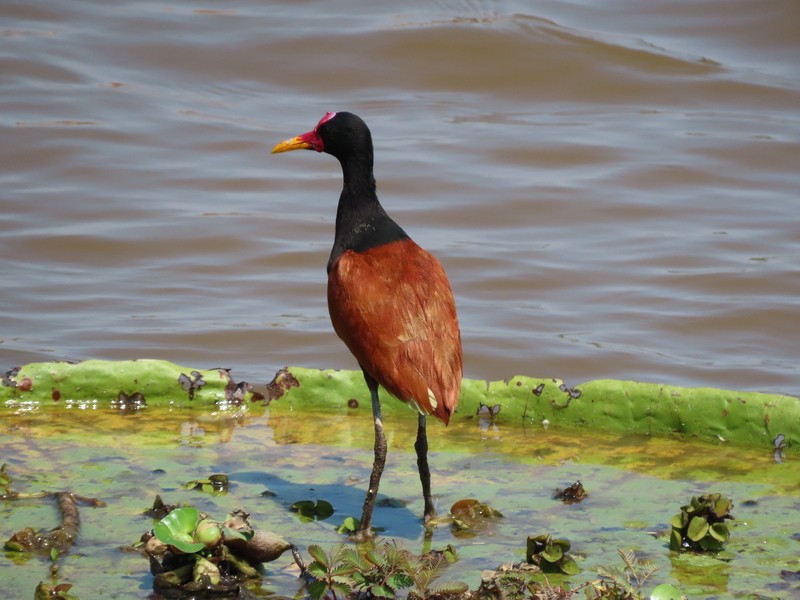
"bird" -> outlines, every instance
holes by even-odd
[[[327,112],[311,131],[279,142],[272,150],[273,154],[302,149],[328,153],[339,160],[343,176],[343,186],[338,203],[333,244],[327,266],[327,298],[330,317],[334,330],[358,362],[370,393],[374,430],[374,461],[358,527],[351,537],[358,542],[373,538],[372,514],[386,459],[387,447],[378,392],[379,387],[418,412],[417,438],[414,445],[424,501],[424,521],[426,526],[436,514],[431,492],[426,417],[432,415],[447,425],[458,404],[463,372],[462,342],[454,296],[445,270],[435,257],[416,243],[387,213],[378,199],[373,168],[374,154],[371,132],[363,119],[350,112]]]

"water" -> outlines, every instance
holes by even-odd
[[[323,2],[121,3],[55,0],[46,2],[5,2],[0,10],[0,191],[0,367],[40,360],[162,358],[194,367],[231,366],[237,379],[264,382],[283,364],[354,369],[355,365],[329,324],[325,302],[325,270],[341,176],[335,159],[310,153],[269,156],[273,143],[311,128],[327,110],[351,110],[366,119],[374,134],[379,193],[385,206],[416,240],[439,257],[449,273],[460,311],[467,377],[497,379],[516,374],[564,378],[569,384],[604,377],[798,394],[798,345],[800,302],[798,199],[800,163],[800,6],[792,0],[719,2],[541,2],[337,3],[335,10]]]
[[[797,598],[798,586],[791,576],[797,569],[798,472],[794,456],[777,463],[771,451],[677,439],[576,433],[458,419],[448,427],[431,428],[432,490],[439,515],[444,518],[457,500],[473,497],[488,503],[504,517],[463,533],[443,519],[427,538],[421,521],[422,501],[413,446],[417,421],[412,418],[387,418],[388,458],[378,497],[400,502],[377,505],[373,521],[385,537],[416,553],[452,545],[460,558],[446,569],[439,583],[461,581],[476,589],[483,570],[525,560],[525,538],[546,533],[571,540],[581,573],[569,579],[572,587],[597,579],[596,567],[622,566],[616,550],[630,550],[659,569],[644,588],[648,594],[657,583],[677,584],[688,598]],[[65,408],[8,415],[0,440],[13,492],[69,491],[106,502],[103,508],[80,507],[81,529],[73,549],[60,561],[55,582],[72,584],[74,596],[128,599],[147,598],[154,585],[145,556],[124,551],[154,525],[144,513],[158,493],[166,503],[193,505],[216,520],[239,508],[251,514],[253,527],[280,535],[298,545],[307,562],[309,544],[335,549],[344,539],[335,531],[347,516],[359,517],[372,463],[372,423],[364,418],[331,418],[331,413],[295,412],[252,405],[246,414],[213,414],[187,410],[150,408],[143,412]],[[695,495],[721,493],[734,501],[731,541],[720,556],[675,555],[668,551],[669,520]],[[49,581],[50,560],[0,552],[0,593],[4,599],[27,599],[41,580]],[[0,503],[0,530],[3,541],[26,526],[49,530],[59,522],[52,500],[19,499]],[[299,589],[298,572],[288,554],[266,565],[262,588],[292,598]],[[336,513],[324,521],[304,523],[288,508],[299,500],[330,501]],[[216,472],[229,476],[229,493],[218,496],[186,488],[185,483],[206,479]],[[588,493],[580,504],[566,505],[552,496],[579,479]]]

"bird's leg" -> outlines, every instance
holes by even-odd
[[[387,452],[387,445],[381,415],[381,409],[378,394],[378,385],[376,381],[365,373],[365,377],[371,394],[375,438],[374,447],[374,461],[369,483],[368,491],[363,505],[362,514],[358,530],[352,536],[355,541],[365,541],[373,536],[371,525],[373,511],[381,477],[384,469]]]
[[[427,523],[430,519],[436,515],[431,494],[430,473],[427,458],[428,445],[426,431],[426,416],[419,413],[417,437],[414,445],[417,456],[417,463],[422,487],[424,502],[424,521]]]

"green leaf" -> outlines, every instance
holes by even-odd
[[[714,504],[713,513],[719,518],[727,516],[732,508],[733,504],[731,500],[727,498],[719,498]]]
[[[580,572],[580,568],[577,564],[575,560],[570,556],[564,556],[564,557],[560,564],[560,569],[564,574],[569,575],[575,575]]]
[[[414,585],[413,579],[408,575],[404,573],[396,573],[387,578],[387,584],[395,590],[406,588],[410,587]]]
[[[199,522],[194,533],[194,542],[202,543],[207,547],[213,547],[221,541],[222,537],[222,530],[217,522],[208,519],[204,519]]]
[[[709,525],[705,518],[701,516],[695,516],[690,522],[687,531],[687,535],[689,539],[696,542],[704,538],[707,534],[709,530]]]
[[[355,569],[363,571],[367,570],[369,567],[362,559],[358,551],[353,548],[346,548],[341,553],[339,557],[345,567],[351,570]]]
[[[717,551],[723,549],[723,543],[720,541],[709,535],[701,539],[699,543],[702,549],[708,551]]]
[[[655,587],[651,592],[649,596],[650,600],[681,600],[682,596],[681,591],[673,585],[669,584],[662,584]]]
[[[205,548],[205,544],[193,542],[193,534],[199,519],[199,511],[193,507],[181,507],[173,510],[154,525],[154,533],[159,540],[185,553],[191,554]]]
[[[342,534],[347,534],[355,532],[358,528],[360,524],[360,521],[354,517],[346,517],[342,523],[337,529],[337,533]]]
[[[670,541],[669,546],[670,550],[678,552],[683,549],[682,543],[683,541],[682,536],[679,530],[673,529],[670,536]]]
[[[309,595],[313,600],[319,600],[323,598],[328,590],[328,585],[323,581],[316,581],[308,583],[307,587]]]
[[[223,535],[226,540],[230,540],[237,539],[245,541],[251,540],[255,533],[256,532],[252,530],[246,531],[237,530],[227,526],[223,526],[222,529]]]
[[[329,560],[328,556],[325,552],[322,547],[316,544],[312,544],[306,549],[311,557],[324,568],[327,570],[329,567]]]
[[[670,525],[674,528],[678,529],[682,529],[686,525],[686,521],[685,512],[680,513],[675,515],[670,519]]]
[[[561,546],[557,544],[549,544],[541,553],[542,558],[552,563],[556,563],[564,556],[564,552]]]
[[[568,552],[571,547],[571,543],[568,540],[564,539],[554,539],[556,540],[552,540],[552,544],[555,544],[561,547],[564,552]]]
[[[380,598],[394,598],[396,595],[394,591],[389,587],[385,585],[375,584],[369,587],[369,592],[374,596]]]
[[[727,542],[730,537],[730,532],[728,526],[722,522],[712,524],[709,531],[711,535],[717,540],[722,543]]]
[[[315,507],[315,514],[318,520],[324,520],[328,518],[334,514],[334,509],[331,503],[327,501],[319,499]]]
[[[352,585],[344,583],[339,582],[335,582],[331,584],[330,589],[335,593],[336,597],[343,598],[347,598],[351,596],[354,590]]]
[[[365,560],[374,565],[379,566],[386,564],[386,559],[378,553],[376,548],[373,544],[369,544],[364,551],[364,556]]]
[[[323,580],[327,579],[328,574],[328,570],[320,563],[316,561],[312,561],[312,562],[308,564],[306,568],[309,575],[319,580]]]

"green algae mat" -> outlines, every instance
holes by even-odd
[[[499,382],[465,381],[461,405],[449,427],[429,424],[434,495],[441,515],[462,498],[477,498],[504,515],[470,531],[443,523],[427,537],[420,521],[422,505],[413,449],[416,421],[412,412],[391,398],[383,401],[390,452],[374,519],[382,534],[414,552],[453,545],[459,558],[441,574],[441,582],[462,581],[473,589],[480,584],[482,571],[525,560],[527,537],[547,534],[569,540],[579,573],[553,580],[567,586],[597,579],[597,568],[618,566],[617,550],[629,550],[658,568],[647,585],[674,584],[689,598],[792,598],[800,596],[800,475],[796,453],[800,432],[800,401],[792,397],[610,381],[569,386],[557,380],[519,377]],[[0,557],[0,598],[32,598],[38,583],[68,584],[73,598],[147,598],[154,584],[146,557],[131,548],[154,523],[145,513],[158,494],[168,503],[192,505],[219,518],[242,507],[255,527],[282,535],[305,555],[310,544],[330,549],[345,540],[335,529],[348,517],[359,515],[371,464],[372,428],[367,391],[358,372],[286,368],[263,390],[236,382],[225,369],[194,370],[159,361],[87,362],[75,364],[42,362],[8,372],[0,389],[0,458],[17,494],[68,491],[104,505],[80,505],[80,532],[64,556],[41,556],[6,549]],[[669,551],[670,521],[693,496],[718,492],[734,500],[729,541],[722,552],[699,555]],[[58,525],[59,515],[52,500],[24,497],[0,502],[2,541],[25,527],[47,530]],[[301,587],[295,562],[287,555],[266,565],[258,595],[295,595]],[[334,514],[320,519],[303,518],[290,508],[302,500],[330,502]],[[587,493],[581,502],[567,505],[553,495],[580,480]],[[195,484],[215,474],[226,474],[230,485],[225,493],[212,493]]]

